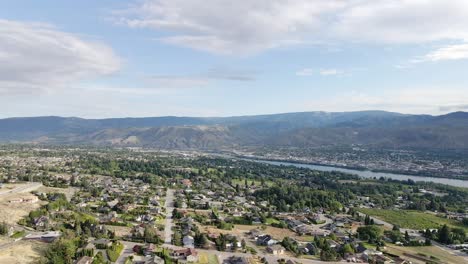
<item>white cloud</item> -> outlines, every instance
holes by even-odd
[[[313,69],[309,68],[304,68],[304,69],[297,71],[296,74],[298,76],[311,76],[315,74],[315,71]]]
[[[163,42],[220,54],[249,54],[272,48],[293,44],[302,43],[304,33],[318,32],[323,25],[322,16],[345,5],[342,0],[262,0],[242,1],[220,0],[145,0],[141,5],[131,8],[123,15],[120,11],[115,19],[119,23],[134,28],[151,28],[162,31],[167,32],[167,36],[160,38]]]
[[[335,75],[336,75],[341,73],[342,72],[336,69],[322,69],[319,71],[320,75],[324,76]]]
[[[142,0],[127,10],[114,13],[114,20],[118,23],[134,28],[151,28],[159,31],[165,35],[159,39],[163,42],[218,54],[250,54],[273,48],[304,43],[328,43],[332,41],[351,41],[375,43],[425,43],[444,40],[468,40],[468,1],[464,0],[312,0],[246,0],[242,1],[218,0]]]
[[[61,31],[51,25],[36,23],[27,23],[5,20],[0,20],[0,94],[5,95],[37,93],[46,90],[53,90],[63,88],[69,83],[113,73],[120,69],[121,60],[115,55],[111,48],[103,44],[84,40],[72,34]]]
[[[309,68],[304,68],[304,69],[297,71],[296,74],[298,76],[311,76],[315,74],[318,74],[322,76],[328,76],[339,75],[343,73],[341,70],[335,69],[324,69],[316,70]]]
[[[428,88],[416,88],[394,89],[378,93],[363,92],[353,91],[318,99],[313,101],[309,101],[305,103],[306,110],[341,111],[378,110],[382,110],[414,114],[438,114],[468,109],[468,89],[464,88],[445,88],[432,87]]]
[[[431,52],[423,57],[420,61],[430,61],[434,62],[446,60],[455,60],[468,59],[468,44],[458,44],[456,45],[452,45],[440,48]]]
[[[348,1],[349,5],[337,17],[337,22],[332,26],[338,36],[344,37],[351,40],[384,43],[423,43],[442,40],[468,40],[468,2],[463,0],[365,0],[363,1]]]

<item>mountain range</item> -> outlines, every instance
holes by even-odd
[[[456,112],[438,116],[426,115],[412,115],[381,111],[360,111],[358,112],[308,112],[247,116],[225,117],[177,117],[173,116],[138,118],[87,119],[72,117],[29,117],[0,119],[0,143],[84,144],[123,146],[136,146],[185,149],[217,149],[248,146],[292,147],[299,148],[330,146],[345,146],[358,145],[391,148],[456,149],[468,149],[468,112]]]

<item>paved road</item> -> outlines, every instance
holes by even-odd
[[[118,264],[124,264],[126,259],[134,253],[133,251],[133,247],[136,245],[143,245],[142,243],[138,243],[126,241],[120,241],[124,246],[124,248],[121,254],[115,263]]]
[[[166,214],[164,236],[165,234],[164,243],[170,245],[171,245],[172,235],[172,230],[173,224],[172,215],[174,208],[174,190],[172,189],[167,189],[165,202]]]
[[[216,255],[221,264],[225,260],[232,256],[241,257],[246,257],[248,258],[256,256],[261,258],[265,257],[269,264],[275,264],[280,259],[291,260],[298,263],[309,264],[320,264],[331,263],[329,264],[338,263],[346,263],[344,262],[325,262],[317,260],[304,259],[300,258],[290,257],[283,255],[277,256],[269,254],[259,253],[255,255],[249,253],[233,252],[223,252],[215,250],[196,249],[198,252]],[[182,249],[182,247],[178,247],[173,245],[164,245],[164,247],[172,249]]]
[[[25,192],[29,192],[34,190],[37,189],[42,186],[42,183],[34,182],[32,183],[28,183],[17,187],[13,189],[0,189],[0,196],[17,193]]]

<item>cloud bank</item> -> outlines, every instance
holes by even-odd
[[[70,83],[114,73],[120,69],[121,61],[114,53],[111,48],[101,43],[84,40],[72,34],[61,31],[51,25],[36,23],[27,23],[5,20],[0,20],[0,95],[30,94],[45,90],[50,91],[63,88]]]
[[[127,9],[114,13],[114,21],[132,28],[153,28],[164,35],[159,38],[162,42],[217,54],[251,54],[274,48],[300,44],[339,42],[343,41],[388,44],[416,44],[450,40],[463,41],[468,40],[468,2],[464,0],[297,0],[257,0],[241,1],[219,0],[145,0]]]

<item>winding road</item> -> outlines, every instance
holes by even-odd
[[[165,235],[164,242],[166,244],[171,245],[172,237],[172,233],[173,221],[172,216],[174,208],[174,190],[172,189],[167,189],[166,194],[165,204],[166,214],[164,234]]]
[[[1,196],[18,193],[26,192],[30,192],[37,189],[42,186],[43,186],[42,183],[38,182],[34,182],[30,183],[27,183],[23,185],[17,187],[13,189],[8,189],[4,188],[0,189],[0,196]]]

